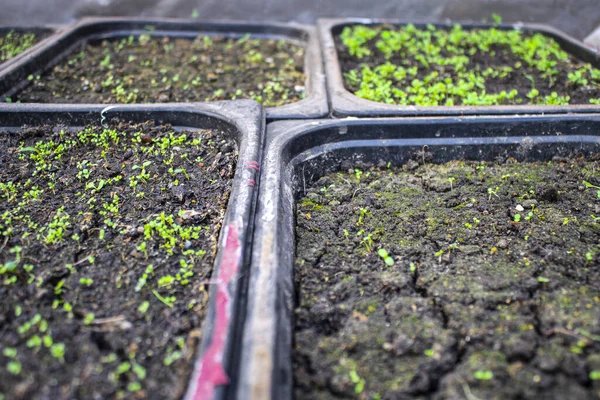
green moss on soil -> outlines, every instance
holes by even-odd
[[[89,43],[51,70],[39,77],[32,77],[32,83],[20,93],[13,97],[11,101],[51,103],[136,103],[185,102],[242,99],[254,99],[266,106],[277,106],[295,102],[305,97],[304,48],[284,41],[243,38],[237,39],[218,37],[199,36],[195,40],[153,37],[148,34],[116,40],[106,40],[99,43]]]
[[[298,297],[293,358],[296,399],[328,399],[336,396],[365,399],[390,398],[469,398],[492,399],[521,398],[596,398],[599,394],[600,344],[598,250],[600,227],[593,217],[600,210],[599,189],[583,183],[600,184],[597,159],[556,159],[550,162],[517,163],[512,159],[495,163],[451,162],[441,165],[423,164],[411,160],[402,170],[368,167],[327,175],[314,184],[297,206],[297,253],[295,279]]]

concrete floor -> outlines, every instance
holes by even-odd
[[[90,15],[149,16],[189,17],[196,8],[200,19],[223,19],[265,21],[293,21],[311,23],[318,17],[359,17],[372,18],[381,17],[436,20],[450,19],[457,20],[479,20],[498,12],[508,23],[517,21],[547,23],[582,40],[600,24],[600,0],[372,0],[368,1],[362,0],[0,0],[0,25],[30,25],[48,23],[69,23],[81,16]]]

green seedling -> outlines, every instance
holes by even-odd
[[[592,184],[589,182],[584,180],[582,183],[584,184],[586,188],[592,188],[597,189],[597,197],[600,198],[600,187]]]
[[[360,378],[355,370],[351,370],[353,371],[350,371],[350,377],[352,381],[355,385],[355,390],[354,390],[356,394],[359,394],[363,392],[365,383],[364,379]]]
[[[441,249],[435,253],[435,257],[438,258],[438,262],[442,263],[442,257],[445,251],[442,249]]]
[[[7,367],[7,371],[12,374],[14,375],[18,375],[22,372],[22,367],[21,363],[17,360],[12,360],[8,362]]]
[[[416,264],[415,264],[412,262],[410,262],[409,265],[410,272],[413,273],[415,272],[417,268]]]
[[[80,282],[81,285],[89,287],[90,286],[93,284],[93,279],[89,278],[82,278],[81,277]]]
[[[389,266],[393,266],[394,265],[394,261],[393,259],[384,248],[382,248],[378,250],[378,255],[384,260],[385,264]]]
[[[176,300],[177,299],[173,296],[167,297],[162,297],[156,290],[152,290],[152,292],[161,302],[167,306],[167,307],[172,308]]]
[[[149,277],[150,276],[154,276],[154,272],[153,267],[152,265],[148,265],[143,274],[138,280],[138,281],[135,287],[135,291],[138,292],[142,290],[142,289],[146,284]]]
[[[142,314],[146,313],[149,308],[150,304],[148,301],[144,301],[138,308],[138,312],[139,312]]]
[[[163,364],[168,367],[174,363],[176,361],[182,358],[184,354],[179,351],[169,351],[163,360]]]
[[[140,243],[141,244],[137,246],[137,250],[142,252],[147,260],[148,256],[147,249],[147,244],[144,240],[144,242]]]
[[[491,201],[491,197],[494,196],[498,198],[500,197],[498,195],[499,187],[494,188],[496,189],[490,188],[488,188],[487,191],[489,195],[488,197],[488,201]]]
[[[52,220],[44,230],[47,232],[45,239],[46,244],[56,245],[61,242],[66,231],[70,225],[70,216],[64,212],[64,207],[60,207],[55,214]]]
[[[364,172],[358,169],[354,169],[354,175],[357,182],[360,182],[360,180]]]
[[[10,358],[15,358],[17,355],[17,348],[7,347],[3,349],[2,353],[5,357]]]
[[[161,277],[158,281],[158,285],[159,287],[163,287],[170,288],[172,284],[176,281],[175,277],[174,277],[170,275],[166,275],[168,276]]]
[[[50,348],[50,352],[53,357],[58,359],[62,362],[64,362],[65,349],[65,345],[62,343],[56,343],[58,344],[53,344]]]
[[[494,375],[492,371],[486,370],[477,370],[479,371],[475,371],[474,376],[475,379],[479,380],[483,380],[485,381],[493,379]]]
[[[360,212],[358,220],[356,224],[356,226],[359,226],[364,224],[364,219],[368,216],[370,215],[368,208],[360,208]]]
[[[525,216],[525,220],[528,221],[529,221],[533,218],[535,209],[535,205],[532,205],[532,210],[528,212],[527,216]]]
[[[374,240],[373,239],[373,233],[370,233],[363,237],[363,238],[361,241],[361,243],[365,248],[368,253],[371,253],[373,249]],[[361,230],[361,232],[365,232],[363,231]]]
[[[453,177],[449,177],[448,180],[450,184],[451,190],[452,192],[453,188],[453,183],[455,180],[455,178]]]
[[[91,325],[93,322],[95,318],[95,314],[93,313],[88,313],[84,318],[84,325]]]

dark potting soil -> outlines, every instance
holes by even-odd
[[[5,34],[0,34],[0,62],[6,61],[20,54],[37,43],[41,38],[32,33],[19,33],[12,31],[10,31]]]
[[[199,342],[208,299],[208,287],[220,229],[225,211],[237,160],[236,144],[217,130],[176,131],[168,125],[156,126],[149,122],[137,125],[115,123],[107,129],[96,126],[73,130],[56,126],[27,127],[14,132],[0,132],[0,234],[0,349],[0,392],[5,399],[139,398],[174,399],[182,396],[187,386]]]
[[[490,163],[454,161],[443,165],[423,164],[412,159],[401,170],[360,166],[320,178],[297,204],[297,237],[295,275],[297,302],[293,359],[296,399],[362,398],[366,399],[592,399],[600,395],[600,297],[599,252],[600,230],[596,216],[600,214],[600,189],[600,181],[599,158],[555,158],[552,162],[518,163],[513,159]]]
[[[459,25],[447,30],[430,26],[423,30],[410,25],[403,27],[384,25],[372,27],[359,25],[346,28],[342,34],[334,37],[346,88],[359,97],[379,102],[402,105],[436,106],[469,105],[528,105],[600,104],[600,70],[563,51],[555,40],[545,35],[495,29],[464,29]]]
[[[153,38],[147,34],[138,38],[132,37],[87,44],[64,61],[40,77],[31,77],[32,83],[14,97],[12,101],[48,103],[133,103],[188,102],[237,99],[254,99],[266,106],[277,106],[297,101],[303,98],[305,93],[304,58],[304,49],[300,46],[277,40],[236,39],[217,37],[200,36],[194,40],[171,38]]]

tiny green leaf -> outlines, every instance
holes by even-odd
[[[129,362],[122,362],[117,368],[115,372],[118,375],[128,372],[130,370],[131,366]]]
[[[65,351],[65,347],[64,343],[60,343],[56,344],[53,344],[50,349],[50,351],[53,357],[61,359],[64,357]]]
[[[140,365],[138,364],[134,364],[133,367],[133,371],[140,380],[144,380],[146,376],[146,369]]]
[[[360,381],[360,377],[359,376],[355,370],[351,370],[349,373],[349,375],[353,383],[358,383]]]
[[[493,372],[491,371],[477,371],[474,373],[474,377],[479,380],[491,380],[493,377]]]
[[[150,303],[148,301],[144,301],[138,308],[138,311],[143,314],[148,310]]]
[[[46,348],[50,348],[53,344],[53,340],[51,336],[47,335],[44,335],[42,339],[43,343]]]
[[[22,369],[21,365],[19,361],[13,360],[14,361],[10,361],[7,365],[7,371],[14,375],[18,375],[20,374]]]
[[[9,358],[12,358],[16,357],[17,353],[17,349],[15,348],[8,347],[3,350],[3,355]]]
[[[363,392],[365,383],[365,381],[361,379],[356,385],[355,388],[355,393],[359,394]]]
[[[95,318],[95,314],[93,313],[88,313],[84,318],[84,323],[85,325],[89,325],[93,322]]]

